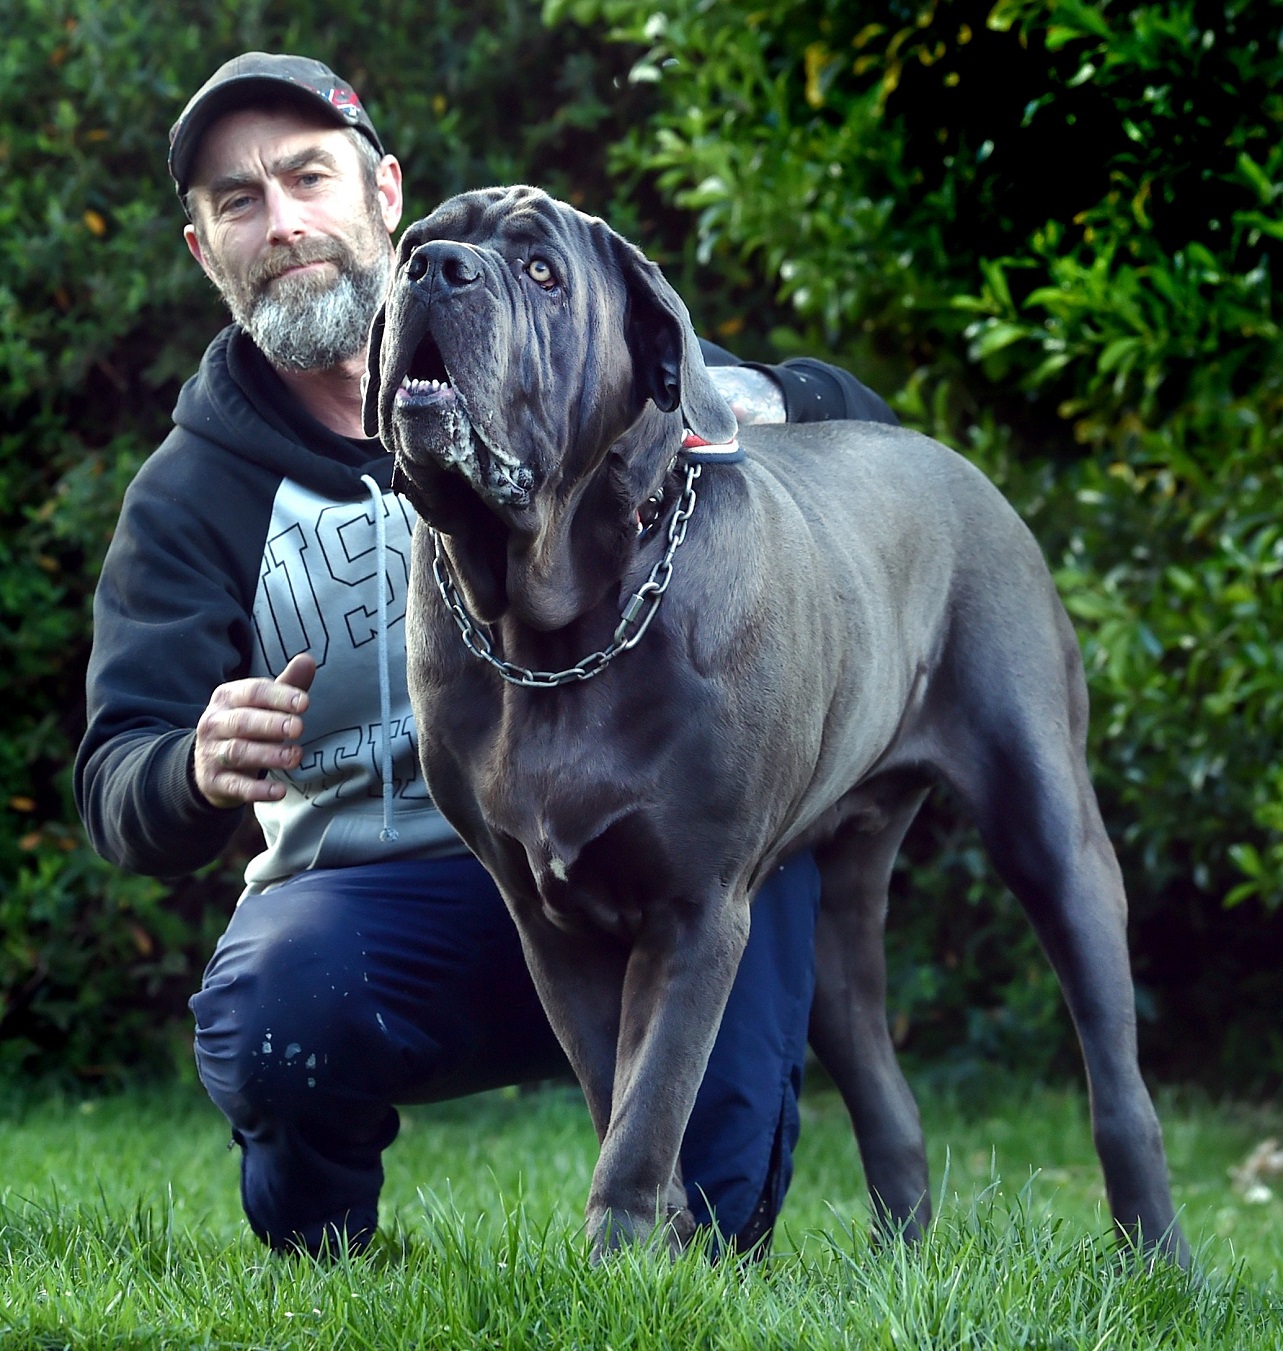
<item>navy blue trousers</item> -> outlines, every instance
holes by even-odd
[[[395,1104],[423,1103],[570,1073],[527,973],[514,924],[489,876],[471,856],[312,871],[240,902],[190,1005],[196,1017],[195,1051],[201,1079],[241,1146],[242,1202],[251,1227],[269,1245],[317,1250],[341,1234],[357,1246],[373,1235],[383,1174],[381,1155],[399,1131]],[[820,883],[812,857],[793,857],[765,883],[753,907],[750,937],[682,1147],[682,1171],[697,1223],[711,1224],[736,1248],[768,1236],[791,1176],[807,1025],[814,983],[814,933]]]

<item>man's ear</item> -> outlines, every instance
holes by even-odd
[[[188,223],[184,228],[184,238],[190,253],[205,273],[209,279],[217,284],[216,279],[206,260],[204,250],[194,224]]]
[[[366,359],[366,373],[364,378],[362,400],[362,427],[366,437],[377,437],[379,433],[379,396],[381,388],[380,357],[386,319],[386,303],[379,307],[371,323]]]
[[[403,210],[402,168],[394,156],[386,155],[376,169],[376,187],[378,192],[382,219],[390,236],[394,233],[401,219]]]
[[[686,427],[707,444],[725,444],[734,438],[737,428],[735,416],[710,379],[688,311],[659,268],[632,245],[616,235],[616,253],[624,275],[629,301],[627,338],[642,396],[650,398],[661,411],[668,412],[680,407]]]

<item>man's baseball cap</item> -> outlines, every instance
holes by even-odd
[[[181,197],[187,193],[201,137],[218,118],[239,107],[252,106],[256,99],[294,98],[301,107],[311,109],[341,127],[352,127],[363,133],[382,156],[383,146],[355,90],[318,60],[294,55],[248,52],[226,62],[195,92],[170,131],[169,169]]]

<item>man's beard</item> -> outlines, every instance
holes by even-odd
[[[273,366],[295,372],[330,369],[364,352],[372,320],[384,299],[393,261],[390,249],[375,230],[367,226],[358,230],[353,242],[332,236],[311,238],[292,246],[280,246],[258,261],[244,279],[234,279],[210,258],[211,271],[233,316]],[[322,270],[282,276],[292,267],[315,262],[331,262],[338,270],[337,278]],[[371,255],[369,261],[361,262],[352,243],[360,247]]]

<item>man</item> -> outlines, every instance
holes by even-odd
[[[86,735],[75,762],[77,802],[95,848],[124,868],[165,876],[209,863],[228,843],[247,804],[255,808],[266,846],[246,867],[246,888],[193,1000],[199,1073],[242,1150],[242,1200],[253,1230],[274,1248],[318,1252],[341,1241],[361,1247],[376,1229],[382,1151],[398,1133],[397,1103],[428,1101],[564,1073],[566,1064],[537,1002],[512,924],[492,883],[433,806],[419,771],[404,674],[404,611],[412,512],[390,488],[391,457],[361,433],[360,410],[367,330],[392,271],[392,235],[402,215],[401,175],[353,90],[317,61],[252,52],[223,65],[190,101],[172,130],[169,165],[188,216],[186,244],[226,300],[235,322],[216,337],[174,409],[175,429],[130,485],[96,596]],[[813,968],[817,874],[809,855],[790,860],[764,887],[754,910],[753,933],[682,1152],[694,1215],[741,1250],[767,1239],[789,1179]],[[724,367],[725,389],[743,418],[893,415],[845,372],[805,359],[779,368]]]

